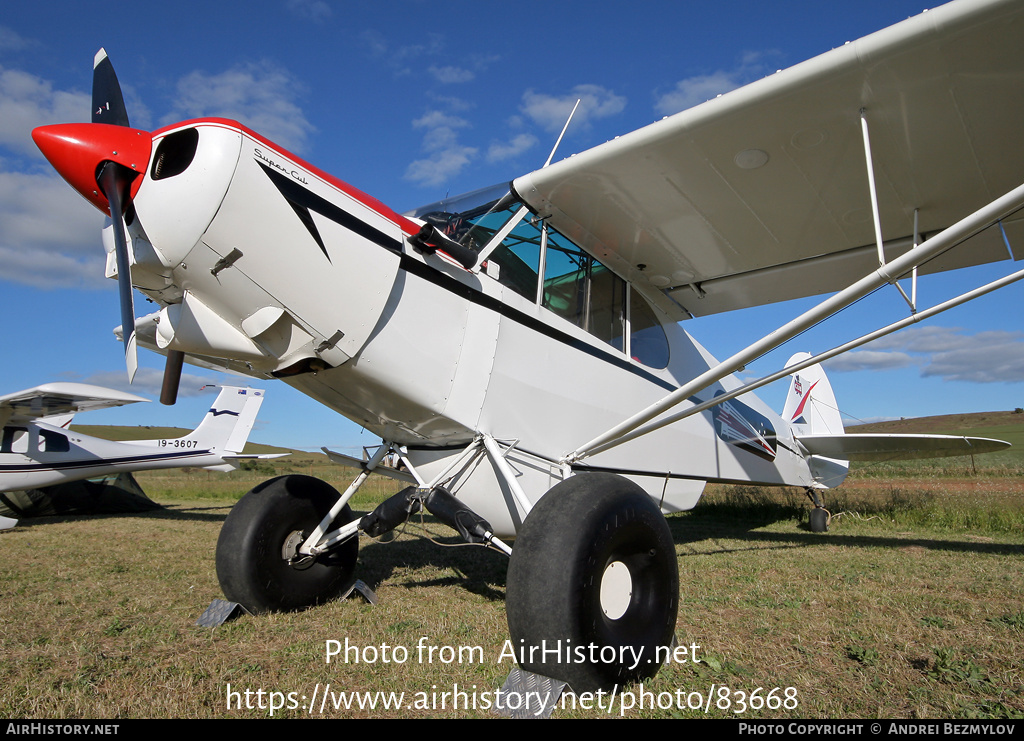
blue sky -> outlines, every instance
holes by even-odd
[[[512,178],[542,165],[575,98],[584,103],[559,152],[574,153],[918,13],[921,0],[866,0],[856,3],[766,2],[422,2],[340,3],[303,0],[272,2],[184,2],[168,3],[10,3],[0,20],[0,307],[6,360],[0,373],[0,394],[58,379],[124,385],[123,355],[110,330],[119,323],[115,284],[103,278],[102,217],[55,174],[31,143],[30,130],[37,125],[87,119],[93,54],[105,46],[118,72],[134,127],[149,129],[194,116],[223,115],[237,119],[400,211]],[[832,366],[829,374],[846,415],[866,419],[1024,407],[1024,341],[1019,312],[1023,287],[1014,286],[932,320]],[[374,437],[280,383],[270,383],[253,439],[297,448],[373,445]],[[820,351],[907,314],[902,302],[891,289],[751,366],[752,373],[774,371],[793,351]],[[203,383],[239,382],[231,377],[188,367],[177,408],[151,404],[93,413],[79,422],[194,426],[213,398],[197,391]],[[725,357],[810,305],[804,301],[689,322],[686,328],[718,356]],[[1007,262],[921,283],[921,302],[927,306],[1009,271]],[[135,392],[154,397],[164,359],[142,350]],[[780,409],[784,390],[777,386],[762,395]],[[147,314],[145,301],[136,297],[138,315]]]

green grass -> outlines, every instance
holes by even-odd
[[[700,661],[667,665],[644,689],[653,698],[682,698],[682,707],[625,710],[626,717],[841,718],[1018,718],[1024,716],[1024,614],[1019,597],[1024,591],[1024,480],[1017,469],[981,467],[907,470],[889,479],[859,469],[824,501],[833,514],[830,533],[814,534],[807,527],[808,500],[799,490],[712,486],[696,510],[667,519],[676,545],[682,587],[675,635],[681,644],[698,646]],[[437,702],[455,687],[491,693],[501,686],[512,664],[498,659],[508,634],[504,614],[506,557],[480,548],[455,547],[459,540],[428,520],[432,544],[414,521],[392,542],[361,541],[358,575],[377,591],[376,607],[354,598],[291,614],[244,617],[211,630],[193,624],[213,598],[221,597],[213,563],[219,529],[233,502],[269,474],[265,469],[224,475],[184,470],[138,474],[141,485],[165,510],[129,516],[39,518],[0,534],[0,653],[0,718],[270,717],[270,709],[227,707],[227,690],[296,693],[398,691]],[[494,717],[484,708],[331,709],[313,717]],[[321,477],[344,489],[353,472],[329,464],[323,456],[303,454],[270,462],[274,473],[299,472]],[[325,662],[326,641],[347,641],[361,650],[403,647],[408,661]],[[479,648],[483,661],[419,662],[414,652],[421,641],[438,649]],[[374,477],[353,504],[364,512],[402,485]],[[607,709],[564,709],[555,717],[606,717]],[[706,696],[715,690],[708,712],[687,707],[686,700]],[[796,707],[766,707],[763,701],[776,687],[775,699],[791,699]],[[274,717],[305,717],[306,712],[283,709]],[[752,694],[761,707],[738,710]]]

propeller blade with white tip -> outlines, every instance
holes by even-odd
[[[114,69],[104,49],[101,48],[94,57],[93,87],[92,92],[92,123],[103,123],[129,127],[129,120],[121,89]]]

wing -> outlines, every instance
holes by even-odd
[[[943,457],[979,454],[1003,450],[1010,447],[1010,443],[993,439],[938,435],[888,434],[848,434],[844,435],[814,435],[798,436],[797,440],[812,454],[834,459],[853,461],[881,461]]]
[[[907,251],[913,242],[915,209],[919,210],[919,231],[926,235],[945,228],[1024,181],[1024,44],[1024,4],[1016,0],[966,0],[947,4],[514,181],[514,189],[541,217],[608,264],[676,318],[704,315],[837,290],[878,267],[861,125],[862,108],[869,128],[887,260]],[[998,230],[992,229],[934,260],[925,270],[937,271],[1009,257]],[[1024,237],[1024,219],[1007,224],[1011,242]]]
[[[10,421],[20,422],[59,415],[149,401],[143,397],[109,388],[77,383],[64,383],[58,382],[41,385],[27,390],[0,396],[0,420],[5,424]]]

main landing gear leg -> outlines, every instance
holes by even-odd
[[[398,526],[423,507],[458,531],[469,542],[487,545],[509,554],[512,549],[494,536],[491,526],[441,486],[409,487],[388,499],[373,512],[356,521],[347,501],[382,459],[390,445],[385,448],[380,448],[343,496],[325,482],[309,476],[287,475],[264,482],[245,495],[232,509],[221,530],[216,553],[217,575],[226,598],[253,613],[299,610],[344,596],[355,587],[371,602],[376,602],[371,590],[354,578],[360,529],[375,538]]]

